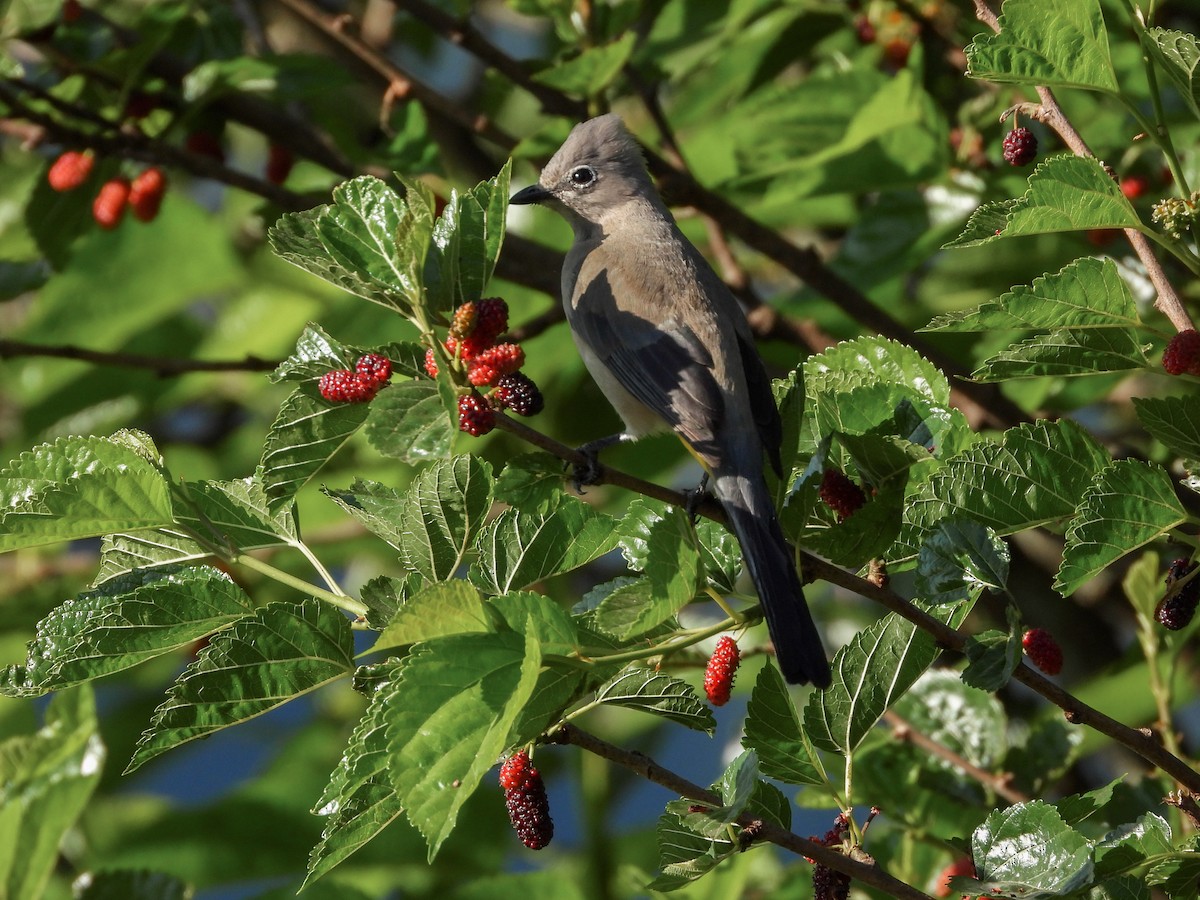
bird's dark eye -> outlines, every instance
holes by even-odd
[[[585,187],[593,183],[596,179],[596,172],[589,166],[584,165],[577,167],[571,171],[569,177],[573,185],[577,187]]]

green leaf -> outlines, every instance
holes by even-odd
[[[916,730],[979,768],[990,771],[997,765],[1006,746],[1008,722],[1002,704],[989,692],[966,685],[952,670],[934,669],[925,673],[895,706],[895,711]],[[925,764],[934,771],[936,778],[970,780],[953,763],[942,759],[932,759]]]
[[[262,714],[353,671],[353,638],[348,619],[342,612],[323,602],[308,600],[301,604],[274,603],[235,623],[231,628],[217,633],[169,690],[166,700],[156,709],[148,729],[142,735],[126,770],[126,774],[169,749]]]
[[[916,590],[919,596],[928,603],[956,602],[975,599],[984,588],[1003,591],[1008,579],[1010,556],[1007,545],[988,528],[966,519],[950,519],[942,522],[926,537],[919,552],[916,576]]]
[[[1171,857],[1154,865],[1145,877],[1146,883],[1153,886],[1159,886],[1168,896],[1182,900],[1190,900],[1197,896],[1197,885],[1200,881],[1200,852],[1190,847],[1188,850],[1174,853]]]
[[[1133,823],[1120,826],[1107,833],[1094,847],[1097,877],[1101,878],[1108,874],[1121,874],[1138,868],[1152,859],[1171,854],[1173,850],[1171,828],[1165,819],[1153,813],[1144,813]]]
[[[1149,433],[1174,453],[1183,458],[1194,459],[1200,458],[1200,395],[1188,394],[1183,396],[1156,398],[1133,398],[1132,401],[1139,420]]]
[[[859,633],[838,651],[832,663],[833,684],[825,690],[811,694],[804,710],[804,730],[818,747],[848,755],[860,744],[886,709],[908,689],[933,661],[937,653],[937,647],[932,637],[893,612]]]
[[[691,685],[674,677],[635,665],[626,669],[597,692],[595,702],[643,711],[712,735],[716,725],[711,709],[700,699]]]
[[[495,499],[521,509],[528,513],[545,514],[558,505],[566,494],[563,489],[564,475],[562,460],[545,453],[529,453],[506,459],[503,469],[497,477],[495,487]]]
[[[310,321],[296,341],[295,350],[270,375],[272,382],[316,380],[331,369],[342,369],[353,370],[359,355],[356,350],[334,339],[317,324]]]
[[[152,444],[149,449],[131,432],[120,432],[112,437],[61,438],[51,444],[43,444],[19,455],[0,471],[0,552],[125,531],[169,525],[174,518],[168,481],[160,470]]]
[[[1055,273],[1037,278],[1029,285],[1016,286],[999,297],[972,309],[936,317],[923,331],[986,332],[997,330],[1023,330],[1107,328],[1129,329],[1142,327],[1135,300],[1114,261],[1109,258],[1084,257],[1076,260]]]
[[[949,404],[949,383],[939,369],[910,347],[885,338],[865,337],[841,342],[821,354],[810,357],[804,364],[805,389],[809,397],[815,399],[819,410],[822,406],[821,394],[844,394],[856,388],[878,385],[901,386],[907,395],[923,398],[934,404]]]
[[[570,94],[591,97],[598,95],[613,82],[632,54],[637,37],[635,31],[629,31],[612,43],[589,48],[577,57],[554,67],[537,73],[533,77],[534,81]]]
[[[453,579],[446,582],[427,585],[408,597],[382,632],[372,648],[372,652],[456,634],[489,632],[495,629],[478,589],[463,579]]]
[[[982,893],[991,893],[991,887],[998,887],[1001,895],[1026,895],[1032,892],[1061,896],[1092,882],[1094,866],[1088,842],[1081,834],[1066,825],[1055,808],[1041,801],[1031,801],[993,812],[972,835],[972,852]]]
[[[390,689],[404,664],[401,660],[361,669],[359,673],[372,681],[371,702],[355,729],[338,765],[313,812],[326,819],[321,839],[309,856],[305,887],[326,874],[372,839],[403,813],[403,805],[392,784],[389,773],[390,757],[387,738],[388,706],[395,699]]]
[[[119,671],[183,646],[251,614],[254,604],[228,576],[215,569],[203,567],[132,572],[106,581],[103,585],[64,602],[38,623],[35,638],[29,644],[26,665],[10,666],[0,679],[0,693],[10,696],[35,696]]]
[[[45,724],[35,734],[10,736],[0,742],[0,895],[9,898],[40,898],[59,860],[59,845],[83,810],[101,778],[106,752],[99,735],[92,691],[86,686],[57,694],[46,707]]]
[[[824,784],[825,779],[820,761],[800,723],[798,715],[781,675],[774,666],[766,665],[760,669],[757,681],[748,704],[742,744],[755,751],[763,774],[790,784]]]
[[[1152,541],[1188,519],[1187,514],[1177,498],[1170,477],[1160,466],[1125,458],[1102,470],[1083,498],[1076,516],[1068,529],[1062,563],[1054,584],[1055,589],[1067,596],[1111,563],[1137,548]]]
[[[1101,787],[1085,792],[1066,796],[1054,804],[1066,824],[1074,826],[1103,810],[1113,799],[1116,787],[1121,783],[1121,779],[1117,779]]]
[[[736,538],[728,529],[710,519],[701,519],[694,527],[705,574],[710,585],[719,592],[732,593],[736,590],[736,583],[743,566],[742,552]]]
[[[316,382],[307,382],[300,385],[281,406],[267,436],[260,465],[260,477],[272,512],[281,509],[351,437],[367,418],[368,404],[332,403],[321,398]],[[396,386],[382,393],[389,394]]]
[[[395,458],[413,466],[433,460],[449,458],[451,441],[454,432],[436,382],[422,379],[392,384],[371,402],[367,420],[366,435],[373,447],[385,456]]]
[[[1029,177],[1027,192],[1018,200],[1005,202],[1003,224],[996,224],[1001,208],[994,205],[977,221],[972,217],[963,233],[943,248],[979,246],[1001,238],[1107,228],[1142,228],[1143,224],[1119,186],[1096,159],[1059,154],[1042,162]]]
[[[1147,29],[1145,43],[1195,116],[1200,117],[1200,42],[1193,34],[1157,27]]]
[[[333,192],[333,203],[302,212],[284,214],[267,234],[273,249],[281,258],[352,293],[410,316],[421,303],[421,273],[432,230],[432,215],[426,203],[407,203],[382,181],[371,176],[360,176],[338,186]]]
[[[621,639],[643,633],[667,620],[695,597],[703,574],[696,535],[684,510],[670,506],[663,513],[643,500],[633,502],[619,526],[621,549],[631,567],[644,572],[634,587],[616,590],[603,600],[596,612],[595,624],[600,629]]]
[[[425,269],[426,300],[432,309],[447,311],[462,303],[480,299],[491,277],[505,232],[511,168],[510,160],[495,177],[462,194],[453,189],[443,211],[433,228],[431,246]]]
[[[964,684],[980,690],[992,692],[997,691],[1005,685],[1020,662],[1022,653],[1021,642],[1017,632],[1009,632],[993,629],[968,637],[965,649],[968,663],[961,676]]]
[[[110,870],[99,872],[86,872],[74,881],[74,900],[190,900],[193,889],[185,882],[167,873],[147,871]]]
[[[417,645],[406,659],[399,680],[381,689],[387,692],[389,770],[410,822],[427,838],[431,860],[453,828],[460,809],[505,748],[508,733],[533,691],[541,664],[540,648],[532,636],[503,633],[459,635]]]
[[[1077,377],[1147,368],[1150,364],[1145,354],[1150,344],[1141,340],[1134,330],[1104,329],[1061,329],[1015,344],[986,360],[970,375],[973,380],[986,383],[1025,378],[1056,377]]]
[[[367,608],[367,624],[376,631],[381,630],[392,621],[400,607],[414,594],[424,586],[424,579],[412,572],[402,579],[389,576],[379,576],[366,583],[360,591],[360,600]]]
[[[973,77],[1008,83],[1089,89],[1116,94],[1120,89],[1109,51],[1107,32],[1099,0],[1006,0],[999,20],[1000,32],[979,34],[967,49],[968,74]]]
[[[953,517],[970,519],[1003,535],[1066,519],[1074,514],[1076,505],[1097,473],[1111,462],[1111,457],[1085,430],[1068,419],[1057,422],[1040,421],[1007,430],[999,443],[980,441],[947,461],[922,487],[906,508],[904,529],[892,553],[892,559],[916,552],[927,534],[943,520]]]
[[[327,495],[374,533],[399,550],[404,567],[432,581],[440,581],[452,577],[464,561],[492,505],[492,479],[489,465],[473,456],[463,455],[425,467],[402,495],[381,484],[356,479],[347,491],[325,490]]]
[[[469,579],[486,593],[501,594],[526,587],[545,578],[580,567],[614,548],[617,540],[616,521],[578,500],[564,496],[553,510],[545,513],[528,513],[523,510],[507,509],[483,528],[477,541],[478,557],[469,569]]]
[[[685,825],[683,816],[669,811],[660,816],[656,829],[656,835],[659,851],[660,874],[646,886],[647,890],[662,891],[674,890],[698,879],[713,869],[722,861],[737,852],[737,844],[728,838],[708,838]]]

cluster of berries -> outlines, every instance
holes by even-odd
[[[506,807],[512,824],[523,844],[530,849],[537,850],[547,847],[553,836],[553,827],[544,783],[538,769],[532,766],[529,755],[524,749],[510,756],[500,768],[499,782],[505,793]]]
[[[1011,130],[1003,140],[1003,159],[1011,165],[1019,167],[1028,165],[1036,158],[1038,146],[1036,137],[1028,128],[1018,127]]]
[[[1200,334],[1193,328],[1178,332],[1173,336],[1163,354],[1162,363],[1164,370],[1171,375],[1189,374],[1200,376]]]
[[[815,900],[847,900],[849,894],[850,876],[808,859],[813,865],[812,880]],[[835,818],[833,826],[822,838],[810,837],[813,841],[827,847],[842,847],[849,832],[849,824],[845,813],[841,813]]]
[[[841,471],[836,469],[825,469],[818,491],[819,499],[832,509],[841,523],[865,504],[866,496],[863,490]]]
[[[728,636],[721,636],[707,664],[704,679],[704,688],[709,702],[716,706],[723,706],[729,701],[734,680],[740,661],[740,653],[736,641]]]
[[[130,208],[137,219],[144,222],[153,221],[158,214],[167,186],[167,178],[156,166],[144,170],[131,181],[124,177],[114,177],[101,186],[93,203],[93,217],[100,227],[109,230],[116,228],[123,219],[126,208]],[[50,167],[47,176],[48,183],[53,190],[60,192],[72,191],[82,186],[89,179],[95,163],[95,155],[90,151],[77,151],[71,150],[61,154]]]
[[[1022,639],[1022,645],[1024,653],[1037,668],[1049,675],[1057,675],[1061,672],[1063,664],[1063,651],[1055,638],[1046,630],[1039,628],[1032,628],[1024,632]]]
[[[476,388],[491,388],[486,397],[475,390],[459,398],[459,424],[461,430],[473,436],[480,436],[494,429],[496,410],[507,408],[521,416],[533,416],[544,409],[544,398],[534,382],[520,371],[525,361],[525,353],[518,344],[496,341],[508,329],[508,307],[502,298],[487,298],[461,304],[456,311],[444,347],[448,354],[465,368],[467,380]],[[425,368],[430,377],[436,377],[439,371],[436,352],[431,348],[426,351]]]
[[[381,388],[389,382],[392,372],[391,362],[387,358],[375,353],[367,353],[358,359],[354,371],[343,369],[327,371],[319,379],[319,389],[322,397],[331,402],[342,403],[362,403],[371,401]]]
[[[1194,578],[1172,593],[1171,588],[1176,582],[1196,569],[1198,564],[1187,559],[1179,558],[1170,563],[1165,581],[1168,588],[1167,594],[1158,603],[1155,610],[1155,620],[1169,630],[1181,630],[1191,622],[1200,603],[1200,577]]]

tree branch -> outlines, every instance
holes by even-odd
[[[814,841],[800,836],[777,825],[763,821],[749,814],[742,814],[737,821],[744,826],[754,825],[761,839],[812,860],[830,869],[844,873],[861,882],[902,900],[933,900],[929,896],[888,874],[877,866],[861,862]],[[548,740],[554,743],[574,745],[588,752],[628,769],[646,779],[686,798],[714,807],[722,806],[721,798],[660,765],[643,753],[622,749],[568,723],[550,734]]]
[[[203,360],[156,356],[133,353],[96,351],[74,345],[43,345],[8,339],[0,339],[0,360],[22,357],[46,357],[80,361],[106,366],[149,370],[162,377],[194,372],[214,372],[235,371],[258,372],[272,371],[279,365],[279,361],[263,359],[252,354],[239,360]]]

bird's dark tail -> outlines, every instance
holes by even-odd
[[[765,484],[760,476],[717,473],[713,487],[715,496],[721,501],[730,524],[739,541],[747,568],[757,590],[781,671],[788,682],[799,684],[810,682],[821,689],[831,683],[830,669],[822,642],[807,606],[789,547],[784,537]]]

